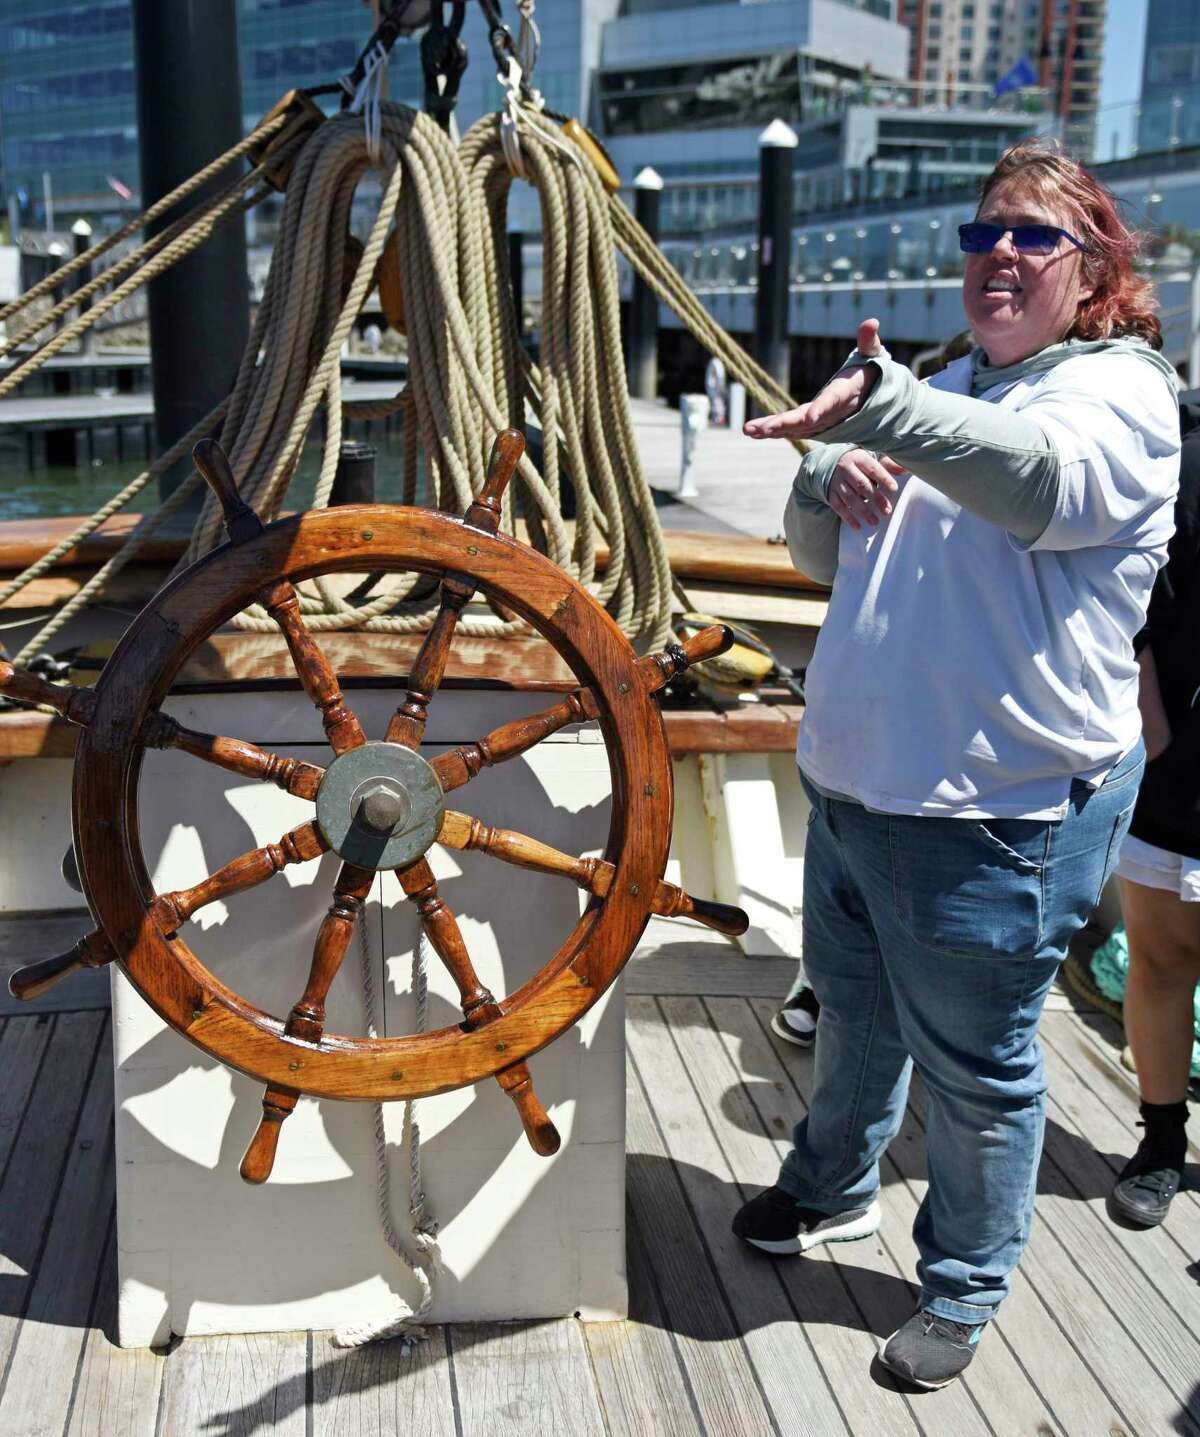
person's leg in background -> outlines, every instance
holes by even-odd
[[[1120,1174],[1108,1202],[1111,1217],[1149,1228],[1162,1222],[1181,1183],[1186,1151],[1187,1089],[1195,1031],[1194,994],[1200,979],[1200,892],[1194,901],[1184,901],[1178,890],[1150,886],[1121,877],[1121,897],[1130,957],[1124,1001],[1124,1023],[1137,1070],[1144,1135],[1136,1152]]]
[[[784,1041],[801,1048],[811,1048],[815,1040],[820,1014],[820,1004],[809,982],[802,962],[797,979],[782,1005],[772,1017],[770,1025],[773,1032]]]

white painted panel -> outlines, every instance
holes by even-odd
[[[319,1328],[395,1314],[418,1297],[415,1281],[383,1243],[377,1213],[371,1106],[303,1099],[283,1129],[275,1171],[266,1188],[246,1187],[236,1169],[260,1115],[261,1086],[227,1071],[168,1029],[118,974],[114,982],[122,1342],[159,1340],[165,1322],[178,1333]],[[623,1186],[623,999],[616,991],[531,1063],[539,1093],[564,1137],[561,1153],[547,1161],[528,1148],[512,1103],[493,1081],[418,1104],[425,1186],[445,1265],[433,1314],[437,1320],[546,1316],[582,1310],[613,1317],[625,1311],[623,1207],[611,1199]],[[267,786],[251,785],[173,751],[147,754],[141,788],[142,840],[158,891],[190,885],[238,853],[272,840],[311,815],[311,807]],[[303,986],[315,933],[328,902],[339,861],[329,854],[200,913],[186,931],[190,946],[220,979],[265,1009],[283,1017]],[[479,976],[499,993],[511,992],[541,967],[570,933],[582,906],[575,886],[470,854],[433,851],[443,899],[456,911]],[[601,851],[611,811],[606,747],[568,733],[454,793],[450,802],[490,823],[513,827],[574,853]],[[391,875],[380,881],[367,904],[367,948],[381,999],[385,1033],[413,1031],[412,968],[415,916]],[[310,761],[328,762],[328,749],[293,745],[311,729],[311,707],[287,693],[173,699],[171,709],[188,724],[272,743]],[[443,693],[435,707],[442,742],[470,739],[549,700],[529,695]],[[361,1034],[365,1019],[357,943],[330,991],[329,1029]],[[409,1157],[404,1142],[402,1103],[386,1109],[394,1222],[407,1231]],[[429,1021],[436,1027],[459,1019],[456,989],[431,955]],[[382,733],[397,695],[358,691],[353,701],[369,732]]]

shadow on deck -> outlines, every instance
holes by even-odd
[[[409,1355],[394,1341],[342,1352],[322,1332],[183,1340],[158,1352],[117,1349],[110,1022],[100,990],[79,993],[80,1008],[0,1016],[0,1432],[152,1437],[394,1433],[717,1434],[982,1434],[1143,1435],[1200,1432],[1200,1169],[1159,1232],[1127,1233],[1106,1220],[1103,1198],[1132,1143],[1137,1091],[1115,1060],[1117,1026],[1054,997],[1042,1030],[1052,1092],[1034,1235],[1013,1292],[964,1380],[932,1395],[903,1393],[874,1359],[880,1343],[913,1309],[911,1224],[925,1186],[922,1095],[914,1090],[905,1125],[884,1162],[883,1225],[877,1237],[778,1263],[742,1248],[728,1231],[731,1214],[757,1186],[771,1181],[811,1087],[811,1057],[774,1039],[768,1020],[792,973],[785,961],[714,961],[710,944],[677,943],[634,961],[628,973],[628,1256],[632,1314],[626,1323],[533,1322],[439,1326]],[[0,937],[0,960],[15,951],[11,920]]]

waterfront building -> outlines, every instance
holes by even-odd
[[[679,0],[628,0],[621,14],[602,26],[598,118],[606,144],[622,174],[632,175],[649,164],[664,178],[660,223],[665,236],[695,237],[701,277],[713,278],[713,256],[720,255],[719,271],[735,284],[755,269],[750,239],[758,211],[759,134],[773,118],[786,120],[795,131],[796,274],[848,271],[884,278],[889,270],[913,273],[957,267],[951,231],[896,232],[889,217],[896,208],[970,201],[1004,147],[1054,123],[1048,109],[1033,113],[994,105],[978,86],[949,108],[925,104],[920,88],[909,79],[908,35],[886,5],[860,6],[829,0],[771,0],[680,5]]]
[[[964,95],[989,94],[1007,78],[1030,74],[1032,81],[1051,97],[1051,108],[1059,120],[1060,133],[1072,152],[1085,160],[1093,157],[1106,7],[1106,0],[898,0],[898,19],[911,30],[910,75],[926,104],[955,105]],[[1180,8],[1193,8],[1190,0],[1179,0]]]
[[[95,0],[85,5],[59,0],[5,0],[0,9],[0,183],[7,209],[12,198],[22,224],[50,230],[58,218],[83,213],[112,224],[141,208],[136,119],[134,31],[131,0]],[[290,88],[333,83],[349,72],[371,32],[371,9],[359,0],[237,0],[238,44],[245,126],[249,128]],[[543,49],[537,79],[550,107],[570,113],[588,113],[589,85],[597,70],[600,25],[620,9],[619,0],[555,0],[553,15],[543,14]],[[464,126],[497,105],[495,68],[481,11],[472,3],[464,34],[472,59],[462,84],[459,113]],[[417,43],[401,41],[393,52],[388,79],[390,96],[420,107],[423,83]]]
[[[1200,142],[1200,6],[1193,0],[1148,0],[1141,101],[1137,130],[1138,151],[1172,150]]]

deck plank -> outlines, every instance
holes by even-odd
[[[705,1243],[719,1283],[728,1302],[770,1409],[777,1414],[787,1413],[793,1431],[821,1437],[850,1430],[805,1331],[796,1325],[796,1315],[773,1269],[748,1250],[731,1232],[730,1223],[743,1198],[717,1136],[727,1124],[719,1109],[706,1109],[693,1090],[681,1051],[692,1016],[701,1010],[697,999],[675,998],[657,1009],[652,999],[632,999],[627,1014],[628,1051],[649,1094],[672,1160]]]
[[[274,1334],[247,1334],[184,1339],[166,1360],[161,1396],[159,1431],[163,1434],[218,1434],[222,1437],[250,1437],[265,1431],[276,1437],[306,1437],[307,1335],[302,1332]]]
[[[1111,1018],[1097,1013],[1054,1014],[1043,1022],[1041,1033],[1044,1042],[1052,1046],[1071,1071],[1073,1084],[1079,1088],[1081,1096],[1089,1093],[1096,1110],[1110,1110],[1125,1123],[1127,1151],[1118,1146],[1128,1157],[1135,1145],[1136,1123],[1140,1115],[1137,1078],[1120,1063],[1115,1043],[1119,1028]],[[1200,1143],[1193,1138],[1188,1143],[1189,1162],[1200,1162]],[[1200,1204],[1200,1191],[1193,1188],[1185,1191],[1193,1203]]]
[[[53,1211],[48,1234],[15,1343],[0,1406],[0,1431],[20,1431],[28,1437],[61,1433],[93,1309],[96,1287],[115,1199],[113,1140],[113,1069],[101,1053],[90,1082]]]
[[[64,1437],[156,1437],[159,1395],[165,1367],[163,1354],[147,1349],[122,1349],[116,1345],[118,1287],[115,1219],[109,1226],[92,1321],[85,1340],[74,1397]]]
[[[5,1079],[0,1085],[0,1176],[5,1172],[20,1131],[25,1121],[29,1099],[54,1030],[53,1022],[46,1018],[26,1017],[6,1020],[0,1033],[0,1069]]]
[[[669,944],[669,950],[631,959],[624,970],[627,996],[685,995],[760,996],[782,1001],[796,977],[797,962],[790,958],[747,958],[730,942],[692,941],[685,939]]]
[[[644,1240],[627,1204],[626,1246],[630,1308],[628,1321],[586,1323],[583,1328],[609,1437],[704,1437],[696,1412],[695,1399],[663,1316]]]
[[[1044,1031],[1042,1045],[1049,1086],[1049,1118],[1046,1148],[1075,1188],[1101,1211],[1106,1194],[1134,1148],[1138,1131],[1085,1087]],[[1169,1222],[1153,1230],[1134,1231],[1106,1224],[1125,1253],[1169,1296],[1180,1292],[1161,1271],[1162,1264],[1183,1276],[1191,1300],[1175,1302],[1177,1311],[1189,1316],[1200,1337],[1200,1311],[1194,1282],[1184,1271],[1200,1248],[1200,1209],[1195,1192],[1183,1192],[1172,1202]]]
[[[329,1333],[313,1334],[311,1355],[312,1437],[392,1437],[398,1433],[420,1434],[424,1437],[455,1437],[455,1424],[452,1388],[444,1330],[437,1325],[428,1329],[428,1337],[407,1350],[400,1339],[390,1339],[347,1351],[334,1346]]]
[[[1138,1343],[1137,1333],[1127,1330],[1105,1284],[1114,1276],[1139,1313],[1146,1314],[1149,1303],[1161,1300],[1140,1282],[1137,1273],[1116,1273],[1097,1223],[1080,1241],[1068,1207],[1079,1206],[1072,1197],[1064,1199],[1054,1190],[1062,1181],[1048,1162],[1040,1175],[1036,1219],[1019,1269],[1045,1311],[1061,1328],[1076,1356],[1068,1378],[1079,1386],[1086,1370],[1100,1387],[1119,1424],[1127,1433],[1151,1435],[1163,1432],[1194,1434],[1198,1431],[1185,1412],[1183,1403],[1159,1368]],[[1061,1378],[1047,1378],[1060,1384],[1046,1388],[1069,1432],[1094,1430],[1098,1413],[1093,1407],[1088,1413],[1074,1411]],[[1034,1374],[1045,1354],[1042,1342],[1031,1348],[1026,1323],[1014,1328],[1005,1311],[1001,1317],[1007,1337]],[[923,1152],[915,1154],[922,1166],[910,1178],[915,1191],[924,1192]],[[924,1118],[924,1095],[916,1084],[910,1102],[920,1117]]]
[[[881,1163],[882,1226],[874,1239],[824,1249],[837,1267],[874,1342],[856,1377],[852,1369],[843,1375],[842,1384],[881,1382],[896,1390],[895,1379],[871,1359],[884,1340],[912,1315],[918,1294],[909,1277],[912,1267],[911,1228],[915,1207],[890,1155]],[[812,1056],[768,1036],[766,1024],[776,1005],[768,1000],[754,1000],[742,1006],[707,999],[705,1005],[729,1050],[738,1052],[742,1068],[766,1079],[753,1084],[752,1095],[767,1130],[775,1136],[777,1160],[788,1151],[792,1126],[805,1111],[811,1094]],[[1032,1401],[1022,1374],[1001,1355],[997,1360],[1008,1389],[999,1426],[984,1410],[974,1378],[953,1383],[940,1391],[909,1397],[911,1408],[923,1429],[954,1434],[1037,1431],[1037,1425],[1016,1426],[1031,1408],[1037,1422],[1044,1420],[1043,1404]],[[913,1143],[912,1119],[907,1119],[892,1149]],[[805,1269],[800,1267],[791,1278],[798,1286],[805,1283]]]
[[[0,1188],[0,1370],[6,1371],[36,1278],[66,1159],[72,1147],[106,1017],[98,1012],[8,1021],[53,1024],[49,1048],[40,1067]]]
[[[1082,1202],[1079,1187],[1070,1181],[1056,1157],[1066,1145],[1068,1162],[1075,1152],[1055,1134],[1049,1134],[1039,1180],[1039,1215],[1059,1242],[1064,1258],[1079,1265],[1113,1315],[1104,1326],[1109,1344],[1137,1345],[1179,1404],[1180,1416],[1171,1413],[1175,1431],[1200,1431],[1200,1393],[1195,1390],[1200,1344],[1197,1333],[1195,1281],[1186,1274],[1186,1260],[1173,1260],[1169,1253],[1149,1242],[1136,1251],[1131,1234],[1115,1227],[1105,1216],[1102,1198]],[[1182,1417],[1189,1409],[1194,1425],[1189,1429]]]
[[[462,1437],[512,1437],[514,1431],[537,1433],[570,1433],[575,1437],[604,1437],[604,1422],[580,1323],[573,1319],[500,1323],[457,1324],[447,1329]]]
[[[662,1304],[663,1318],[674,1335],[703,1426],[714,1437],[757,1437],[775,1430],[740,1336],[711,1267],[707,1251],[663,1142],[641,1081],[631,1063],[627,1065],[627,1187],[639,1230],[643,1233]],[[633,1000],[627,1013],[645,1000]]]
[[[705,1004],[703,1011],[663,1002],[671,1021],[671,1032],[705,1109],[726,1119],[719,1129],[720,1144],[743,1199],[776,1179],[781,1152],[753,1096],[767,1083],[784,1083],[783,1073],[775,1074],[777,1061],[745,1003],[725,998]],[[799,1334],[810,1343],[852,1433],[907,1434],[919,1430],[908,1399],[892,1387],[867,1379],[878,1344],[851,1296],[834,1254],[853,1264],[865,1243],[841,1248],[820,1248],[796,1261],[749,1257],[764,1284],[772,1275],[787,1293]],[[738,1046],[736,1063],[725,1041],[730,1039]]]

